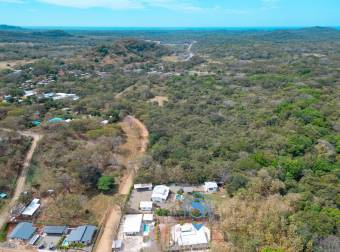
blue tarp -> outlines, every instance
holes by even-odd
[[[32,125],[37,126],[38,126],[42,123],[41,122],[37,120],[33,120],[35,121],[32,121]]]
[[[56,118],[53,118],[49,120],[48,119],[48,123],[59,123],[64,121],[64,119],[58,117],[54,117]]]

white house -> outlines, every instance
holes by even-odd
[[[27,98],[33,96],[34,96],[38,93],[34,90],[26,90],[28,91],[24,91],[24,97]]]
[[[122,249],[123,245],[123,241],[121,240],[114,240],[112,243],[112,252],[120,251]]]
[[[172,245],[177,245],[181,247],[186,249],[193,248],[201,248],[206,247],[206,249],[209,245],[210,237],[210,230],[202,224],[196,224],[186,223],[182,225],[178,224],[172,227],[171,231],[171,235]]]
[[[154,186],[150,183],[151,184],[134,184],[134,189],[138,191],[145,191],[152,190],[152,186]]]
[[[25,217],[30,217],[34,215],[39,208],[40,206],[40,200],[36,198],[34,199],[33,199],[31,203],[23,210],[22,215]]]
[[[204,185],[204,191],[207,192],[214,192],[218,191],[218,186],[216,182],[205,182]]]
[[[123,231],[124,235],[131,236],[135,235],[139,235],[141,233],[142,227],[143,214],[128,214],[130,215],[126,215],[125,218],[123,225]]]
[[[146,223],[150,223],[154,221],[154,215],[152,214],[144,214],[143,217],[143,222]]]
[[[152,211],[153,203],[152,201],[141,201],[140,204],[140,210],[143,211],[149,212]]]
[[[158,185],[154,187],[151,198],[153,202],[157,202],[161,203],[167,200],[170,190],[170,188],[164,185]]]
[[[75,94],[60,93],[56,93],[53,97],[52,99],[55,100],[67,99],[71,99],[71,100],[75,101],[79,99],[79,98],[80,97]]]

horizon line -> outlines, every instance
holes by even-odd
[[[340,25],[328,26],[315,25],[305,26],[246,26],[70,26],[55,25],[47,26],[24,26],[16,25],[16,26],[27,29],[60,29],[73,30],[84,30],[88,29],[95,30],[95,29],[100,30],[172,30],[170,29],[177,30],[193,30],[204,29],[204,30],[208,29],[241,30],[249,29],[250,30],[254,30],[258,29],[263,30],[292,29],[315,28],[331,28],[339,30],[340,29]]]

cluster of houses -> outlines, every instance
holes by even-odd
[[[142,242],[145,238],[149,236],[151,230],[155,229],[156,219],[153,213],[157,214],[156,209],[160,207],[166,209],[167,204],[171,204],[171,200],[176,201],[179,197],[170,197],[171,193],[181,187],[175,186],[144,184],[135,184],[131,195],[129,204],[130,208],[122,220],[118,237],[118,240],[113,241],[112,246],[112,251],[139,251],[137,250],[132,250],[139,244],[141,249],[143,247]],[[169,228],[170,236],[170,241],[169,248],[175,251],[184,251],[194,249],[205,249],[209,248],[211,237],[210,229],[202,223],[198,223],[194,222],[181,223],[177,223]],[[188,191],[192,192],[197,191],[204,193],[210,193],[217,192],[219,188],[217,182],[205,182],[203,186],[192,188],[183,187],[184,192]],[[191,220],[188,217],[186,221]]]
[[[11,223],[17,223],[13,230],[9,233],[8,237],[9,241],[27,245],[34,246],[40,249],[48,249],[53,250],[58,247],[67,248],[80,244],[85,247],[90,246],[93,242],[97,227],[90,225],[85,225],[72,228],[65,226],[49,226],[49,225],[39,228],[33,225],[32,220],[37,213],[41,205],[40,199],[35,198],[26,206],[20,205],[12,209],[11,210]]]
[[[37,85],[48,85],[54,83],[55,81],[56,83],[55,78],[52,74],[51,76],[48,76],[48,77],[37,82]]]
[[[8,236],[9,240],[13,242],[19,242],[38,247],[40,249],[46,249],[53,250],[57,248],[58,246],[66,248],[71,247],[76,244],[77,245],[90,246],[93,242],[97,228],[91,225],[87,225],[79,226],[74,228],[70,228],[66,226],[44,226],[43,228],[39,229],[30,222],[21,222],[15,226]]]
[[[43,99],[62,100],[66,100],[76,101],[80,99],[81,98],[77,95],[72,93],[57,93],[51,92],[40,94],[39,94],[37,90],[33,89],[35,90],[24,90],[24,92],[23,96],[19,97],[13,97],[10,95],[3,95],[2,99],[4,103],[10,103],[15,101],[20,103],[27,99],[35,97],[38,99]]]

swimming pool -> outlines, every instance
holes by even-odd
[[[148,224],[144,224],[143,230],[143,234],[146,235],[148,235],[150,231],[150,225]]]

